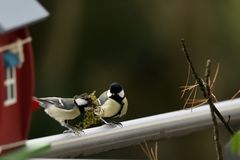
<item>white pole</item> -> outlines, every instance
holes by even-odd
[[[79,137],[71,133],[55,135],[47,137],[40,138],[27,141],[27,145],[32,145],[40,143],[46,143],[46,142],[51,144],[51,149],[43,157],[59,157],[92,154],[96,153],[124,147],[128,146],[142,142],[146,140],[152,140],[186,134],[206,128],[212,126],[212,123],[210,111],[208,104],[200,107],[192,109],[186,109],[162,114],[141,118],[122,122],[123,127],[118,127],[112,128],[105,125],[104,126],[92,128],[84,130],[85,134]],[[237,99],[220,102],[215,104],[218,109],[227,120],[230,115],[231,117],[231,122],[235,121],[240,120],[240,99]]]

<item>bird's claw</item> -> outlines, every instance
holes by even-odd
[[[66,134],[64,133],[73,133],[78,136],[80,136],[86,133],[83,132],[85,131],[81,131],[76,129],[68,129],[70,130],[66,130],[62,133]]]
[[[63,134],[69,133],[72,133],[72,130],[68,129],[70,130],[65,130],[64,129]]]
[[[109,122],[111,123],[107,123],[106,125],[112,127],[117,127],[118,126],[122,128],[123,127],[122,123],[118,122]]]
[[[82,131],[76,130],[78,131],[73,131],[74,134],[78,136],[84,135],[85,133],[86,132]]]

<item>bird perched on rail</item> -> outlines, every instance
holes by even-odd
[[[97,100],[94,92],[88,95],[89,94],[82,94],[73,98],[48,97],[44,98],[38,98],[34,97],[33,101],[35,105],[41,106],[49,116],[53,118],[70,131],[76,134],[80,134],[81,130],[89,127],[95,124],[100,120],[109,125],[116,124],[122,124],[114,122],[109,123],[103,119],[106,118],[110,118],[110,119],[114,118],[121,117],[126,114],[128,107],[128,102],[124,92],[123,88],[120,84],[115,82],[110,85],[109,89],[101,94]],[[78,117],[82,115],[82,121],[74,126],[71,125],[67,122]]]
[[[75,98],[66,98],[54,97],[38,98],[34,97],[34,100],[38,102],[39,104],[49,116],[53,118],[57,121],[64,127],[68,129],[70,131],[75,133],[76,134],[80,134],[79,130],[75,127],[68,124],[68,120],[72,120],[76,118],[82,114],[84,114],[86,110],[93,109],[93,106],[95,105],[91,105],[92,102],[90,101],[86,98],[81,98],[81,96],[79,96]]]
[[[123,87],[118,83],[115,82],[111,84],[110,85],[109,89],[101,94],[97,100],[98,100],[99,106],[97,110],[96,108],[95,114],[98,115],[105,124],[120,124],[121,126],[121,123],[111,122],[113,123],[109,123],[103,119],[106,118],[115,118],[124,116],[127,112],[128,108],[128,101],[125,95],[125,93]]]

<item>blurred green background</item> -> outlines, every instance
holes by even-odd
[[[219,62],[220,69],[215,88],[215,94],[219,100],[229,99],[240,87],[239,83],[240,79],[238,65],[240,58],[240,28],[239,11],[240,1],[231,0],[227,1],[167,0],[130,0],[126,1],[114,0],[82,0],[60,1],[55,0],[47,1],[40,1],[50,13],[50,17],[43,21],[30,27],[33,39],[35,62],[36,86],[35,95],[39,97],[53,96],[72,97],[77,94],[96,90],[98,95],[109,87],[110,82],[117,81],[123,85],[129,101],[129,110],[127,115],[120,121],[168,112],[181,109],[184,103],[180,98],[181,93],[179,87],[185,84],[188,66],[181,50],[180,39],[184,37],[191,52],[191,56],[198,71],[202,76],[207,58],[211,59],[213,64],[213,72]],[[215,159],[215,152],[211,129],[180,137],[167,139],[159,141],[159,159]],[[50,118],[41,109],[34,113],[30,133],[30,138],[40,137],[60,133],[64,130],[56,121]],[[107,158],[146,158],[138,145],[97,155],[90,157]],[[229,136],[223,128],[221,134],[222,145],[226,143]]]

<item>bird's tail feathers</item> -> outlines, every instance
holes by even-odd
[[[51,100],[43,98],[33,97],[33,101],[34,100],[39,102],[39,106],[40,106],[45,109],[49,106],[46,104],[50,104],[48,103],[53,104],[55,103],[51,101]]]

